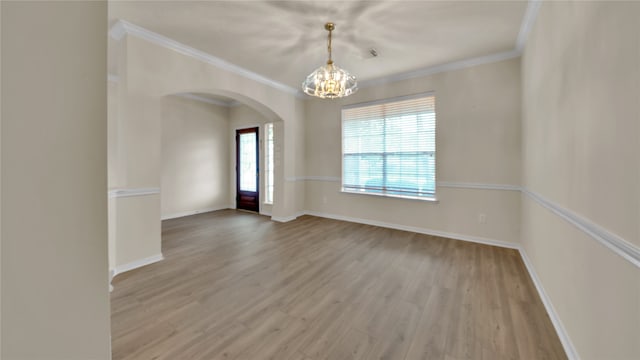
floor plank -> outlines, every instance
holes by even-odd
[[[162,222],[163,261],[119,275],[112,281],[115,288],[111,295],[113,360],[146,359],[303,360],[372,359],[399,360],[432,359],[566,359],[564,351],[518,253],[513,250],[370,226],[307,216],[288,223],[271,222],[267,217],[231,210],[223,210]]]

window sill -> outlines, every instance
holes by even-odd
[[[365,195],[380,197],[395,198],[399,199],[414,200],[423,201],[438,204],[439,200],[435,197],[426,197],[410,196],[391,194],[384,194],[365,192],[355,191],[351,191],[342,189],[341,192],[346,194]]]
[[[266,201],[262,204],[267,205],[273,205],[273,202],[268,202]]]

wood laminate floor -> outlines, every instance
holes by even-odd
[[[270,221],[267,217],[230,210],[224,210],[162,222],[162,233],[164,261],[119,275],[112,282],[116,289],[111,293],[113,359],[196,359],[307,360],[378,359],[401,360],[430,359],[566,359],[566,355],[517,251],[365,225],[306,216],[285,224]]]

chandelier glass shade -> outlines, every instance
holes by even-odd
[[[332,55],[331,43],[332,37],[332,32],[335,28],[334,23],[327,23],[324,28],[329,31],[328,40],[328,49],[329,57],[326,64],[318,68],[309,75],[302,84],[303,91],[309,95],[329,99],[345,97],[350,95],[357,91],[357,82],[356,77],[333,63],[331,55]]]

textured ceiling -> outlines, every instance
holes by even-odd
[[[335,63],[356,75],[359,80],[369,80],[440,65],[451,62],[514,50],[527,5],[524,1],[287,1],[110,1],[110,24],[122,19],[282,83],[298,88],[305,76],[326,61],[326,32],[323,27],[328,20],[335,23],[333,50]],[[368,51],[373,47],[378,51],[379,57],[372,57]]]

